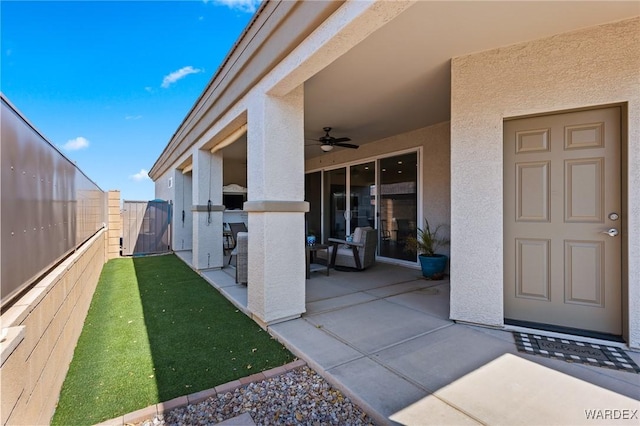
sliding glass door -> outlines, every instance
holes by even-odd
[[[322,228],[322,172],[314,172],[305,175],[305,200],[309,202],[309,210],[305,215],[305,229],[306,235],[314,235],[320,243]]]
[[[416,261],[416,255],[408,253],[406,249],[407,237],[416,237],[417,229],[417,210],[418,200],[417,193],[418,183],[417,152],[379,159],[379,201],[379,256],[401,260]]]
[[[347,233],[347,223],[348,211],[346,193],[347,189],[346,176],[346,168],[338,168],[340,169],[329,170],[324,173],[324,191],[325,209],[324,207],[325,236],[333,238],[345,239]]]
[[[356,227],[368,227],[375,228],[376,201],[375,192],[375,162],[370,162],[349,167],[350,171],[349,188],[349,207],[350,214],[348,215],[349,221],[348,229],[350,234],[354,232]]]
[[[418,212],[418,152],[412,152],[399,155],[325,171],[306,174],[305,182],[306,200],[310,202],[310,211],[307,215],[307,234],[313,233],[320,240],[320,234],[325,242],[329,238],[343,239],[354,232],[355,228],[369,226],[378,230],[378,256],[391,259],[416,262],[416,254],[409,254],[406,250],[407,237],[416,236]]]
[[[343,239],[354,232],[355,228],[369,226],[375,229],[376,200],[375,191],[375,161],[346,167],[324,172],[325,212],[325,234],[330,237]]]

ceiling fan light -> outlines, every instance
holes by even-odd
[[[333,146],[328,144],[323,144],[319,147],[325,152],[328,152],[332,150],[333,148]]]

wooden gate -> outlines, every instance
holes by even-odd
[[[149,201],[125,201],[123,203],[123,231],[122,254],[126,256],[164,253],[170,251],[170,240],[171,204],[166,201],[159,200]]]

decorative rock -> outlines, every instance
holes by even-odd
[[[334,389],[318,374],[306,366],[303,366],[274,377],[251,383],[231,391],[211,397],[197,404],[191,404],[177,408],[165,414],[138,424],[144,426],[185,425],[209,425],[221,422],[248,412],[256,425],[345,425],[373,425],[372,419],[338,390]]]

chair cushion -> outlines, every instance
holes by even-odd
[[[356,227],[353,234],[353,241],[356,242],[361,242],[363,233],[365,231],[372,229],[371,227]]]
[[[362,230],[360,227],[356,227],[353,233],[353,242],[360,242],[362,234]]]

